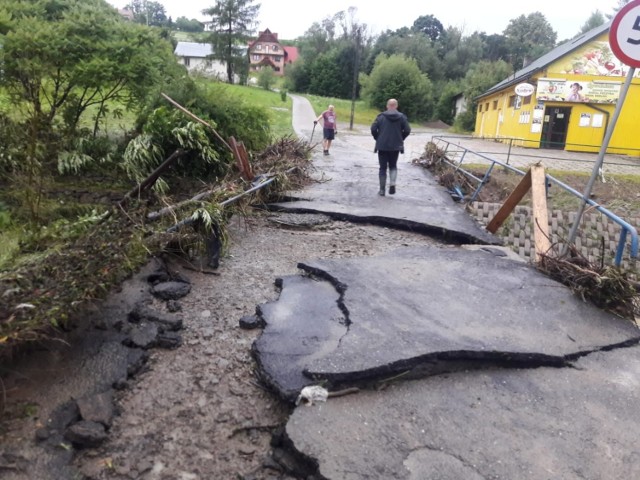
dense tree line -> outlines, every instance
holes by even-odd
[[[386,98],[393,96],[401,99],[400,104],[412,120],[441,120],[450,124],[454,121],[454,98],[462,93],[469,104],[469,112],[458,120],[460,128],[471,129],[475,121],[475,105],[473,100],[476,96],[566,40],[558,42],[557,34],[542,13],[536,12],[511,19],[502,34],[488,34],[476,31],[469,33],[458,27],[445,27],[434,15],[423,15],[416,19],[411,26],[387,31],[375,36],[370,34],[366,25],[357,21],[354,8],[341,12],[313,24],[296,42],[300,50],[300,58],[287,72],[287,89],[294,91],[339,98],[350,98],[355,87],[358,96],[374,107],[382,109]],[[579,34],[603,24],[606,20],[602,12],[596,11],[586,21]],[[620,0],[619,9],[627,2]],[[354,86],[354,78],[360,79]]]

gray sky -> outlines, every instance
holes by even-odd
[[[314,1],[294,0],[256,0],[260,5],[259,30],[269,29],[278,34],[280,39],[293,39],[302,35],[313,23],[352,6],[356,8],[355,18],[361,23],[366,23],[374,34],[390,29],[394,30],[405,26],[410,27],[419,16],[432,14],[446,26],[463,27],[465,35],[477,30],[489,33],[502,33],[511,19],[537,11],[542,12],[558,35],[558,40],[569,38],[576,34],[592,12],[598,9],[604,13],[611,13],[618,0],[582,0],[578,2],[566,0],[546,0],[526,1],[500,0],[470,0],[427,2],[423,0],[406,0],[402,2],[387,2],[383,4],[369,0],[318,0]],[[168,15],[175,19],[181,16],[205,21],[202,10],[215,5],[215,0],[155,0],[164,5]],[[129,0],[107,0],[116,7],[124,7]]]

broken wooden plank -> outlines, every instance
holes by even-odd
[[[548,224],[548,216],[546,192],[546,175],[542,164],[531,165],[531,186],[532,198],[533,236],[535,247],[535,260],[538,261],[541,254],[547,254],[551,247]]]
[[[529,170],[520,182],[509,196],[493,218],[489,223],[486,228],[487,231],[494,233],[500,228],[515,208],[530,189],[531,187],[531,170]]]

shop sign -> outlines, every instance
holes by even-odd
[[[527,97],[533,94],[535,90],[534,86],[528,83],[520,83],[522,84],[518,84],[515,88],[515,91],[516,95],[523,97]]]
[[[580,81],[563,79],[543,78],[538,79],[536,96],[537,100],[542,101],[567,102],[615,104],[620,96],[621,82],[617,81],[601,80]]]

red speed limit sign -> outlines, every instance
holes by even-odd
[[[640,0],[634,0],[629,3],[618,12],[613,20],[610,30],[609,41],[611,49],[614,54],[620,61],[629,66],[636,68],[640,67]]]

